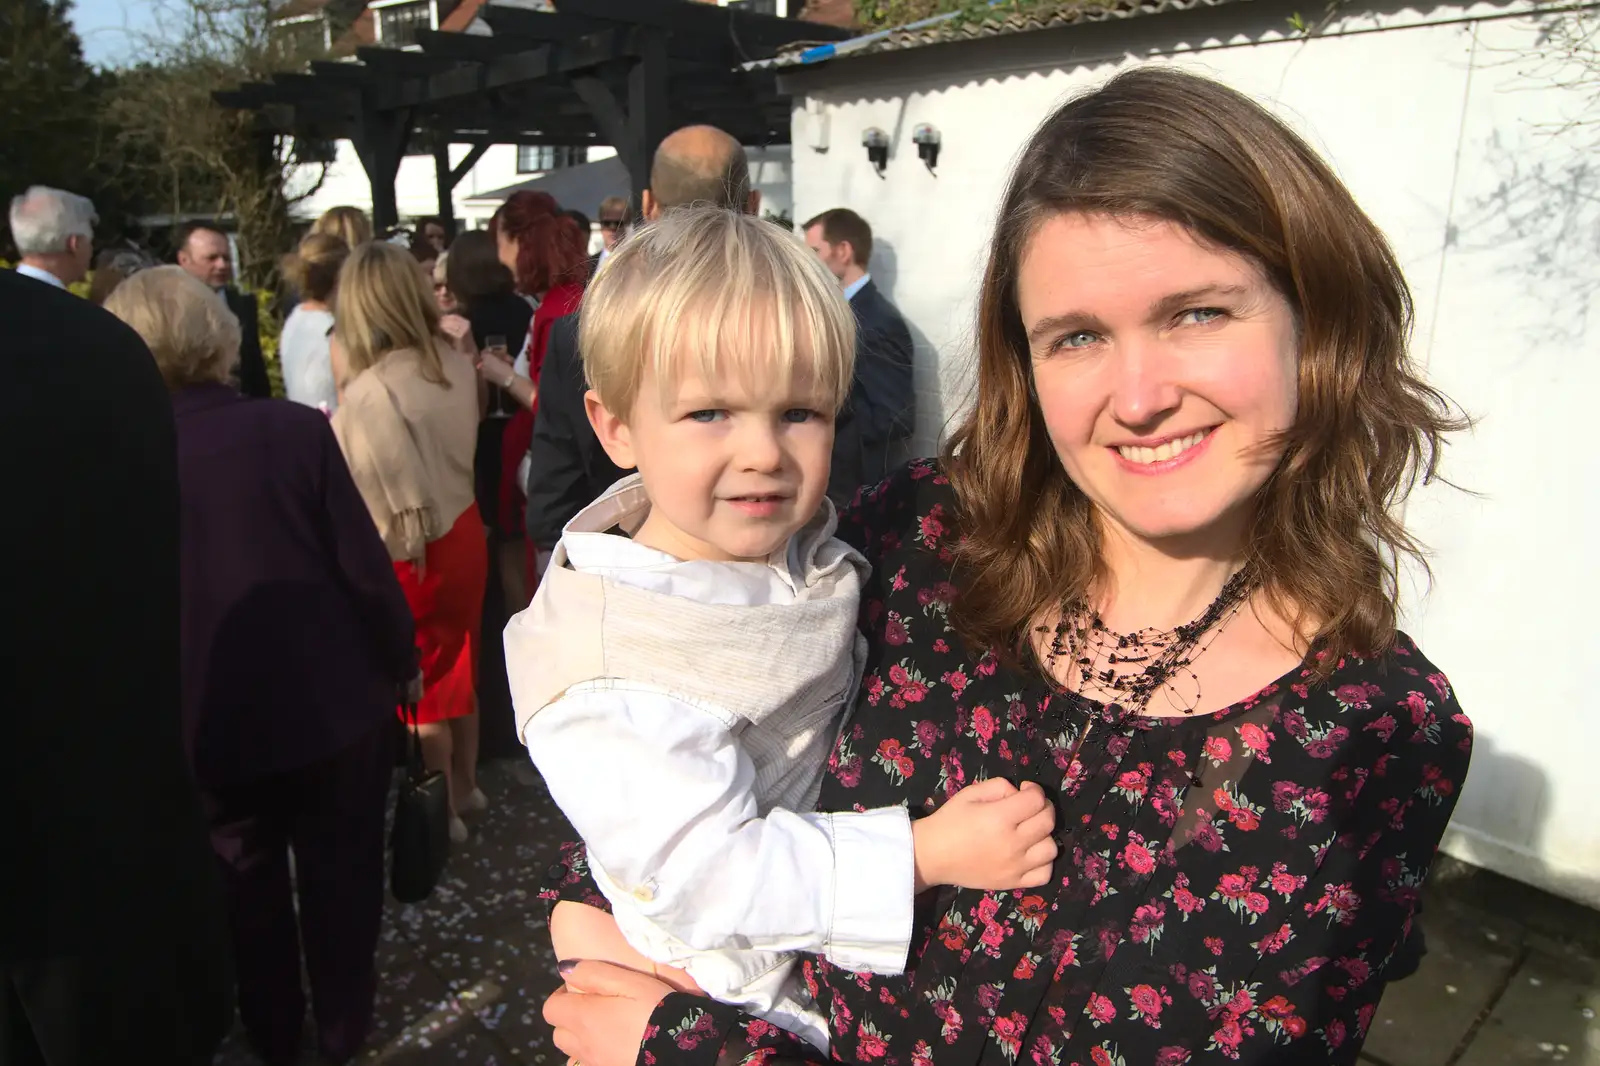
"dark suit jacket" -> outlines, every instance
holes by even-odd
[[[829,494],[842,507],[861,485],[874,485],[885,478],[895,459],[892,448],[910,436],[914,425],[913,343],[906,321],[894,306],[870,280],[849,300],[857,322],[856,368],[849,399],[837,422]]]
[[[254,297],[229,286],[223,290],[226,303],[238,319],[241,327],[241,343],[238,373],[240,389],[247,396],[266,398],[272,395],[266,365],[260,344],[258,308]]]
[[[31,1033],[52,1066],[96,1066],[129,1058],[179,1064],[207,1064],[232,1020],[232,974],[220,882],[181,741],[179,673],[179,505],[175,431],[170,400],[148,351],[135,333],[99,307],[6,270],[0,276],[0,479],[7,500],[0,555],[6,561],[5,698],[0,704],[0,862],[0,1034]],[[0,1063],[11,1066],[17,1046],[7,1039]]]
[[[585,413],[584,396],[587,390],[577,340],[578,314],[569,315],[555,322],[539,380],[539,403],[530,450],[530,469],[526,516],[526,533],[541,550],[552,550],[563,528],[580,510],[626,473],[612,462],[601,446]]]
[[[414,622],[391,562],[325,417],[316,410],[284,400],[250,400],[224,385],[198,385],[172,397],[176,414],[182,527],[183,709],[199,781],[208,786],[231,784],[306,765],[334,754],[390,719],[398,686],[415,674]]]

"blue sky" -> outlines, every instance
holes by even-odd
[[[74,25],[83,41],[85,57],[90,63],[98,65],[115,65],[127,58],[132,44],[128,30],[149,30],[152,18],[150,0],[75,0]]]

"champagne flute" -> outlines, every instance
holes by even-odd
[[[507,339],[504,335],[485,335],[484,353],[493,355],[506,362],[510,362]],[[503,387],[496,383],[494,389],[493,413],[497,415],[506,415]],[[481,357],[478,364],[481,371],[482,362]]]

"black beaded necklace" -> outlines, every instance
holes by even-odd
[[[1090,690],[1103,694],[1126,714],[1141,715],[1157,692],[1167,690],[1169,701],[1185,714],[1193,714],[1201,699],[1200,683],[1191,666],[1243,605],[1255,585],[1244,568],[1231,576],[1218,595],[1200,616],[1169,631],[1149,628],[1126,634],[1113,632],[1084,600],[1064,601],[1047,653],[1046,668],[1053,675],[1059,662],[1067,662],[1067,676],[1061,679],[1064,688],[1088,699]],[[1192,693],[1180,690],[1173,682],[1192,683]],[[1049,633],[1051,626],[1039,626],[1037,632]]]

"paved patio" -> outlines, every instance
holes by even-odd
[[[417,907],[390,903],[381,938],[377,1027],[361,1063],[391,1066],[559,1066],[563,1061],[539,1015],[542,999],[559,983],[535,894],[560,843],[561,825],[545,790],[519,759],[486,763],[480,777],[493,807],[475,822],[473,840],[453,854],[444,881],[429,901]],[[1417,975],[1391,986],[1366,1047],[1366,1059],[1377,1066],[1489,1066],[1542,1063],[1600,1066],[1600,915],[1449,860],[1442,860],[1428,891],[1425,926],[1430,950]],[[236,1040],[224,1045],[217,1066],[249,1066],[255,1058]]]

